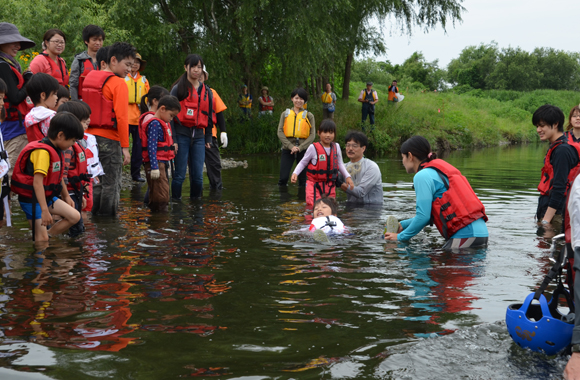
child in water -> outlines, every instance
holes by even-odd
[[[314,238],[318,240],[316,237],[322,232],[326,234],[341,234],[348,233],[348,230],[337,216],[338,208],[335,198],[323,197],[315,201],[314,205],[313,218],[311,225],[309,227],[310,232],[315,233]]]

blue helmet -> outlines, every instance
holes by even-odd
[[[558,298],[556,291],[549,305],[544,295],[540,295],[539,303],[532,304],[535,293],[529,294],[522,304],[512,304],[508,306],[506,314],[506,323],[508,331],[511,337],[519,346],[533,350],[531,351],[543,352],[548,355],[555,355],[567,347],[571,342],[572,332],[574,325],[574,314],[570,313],[566,317],[557,310]]]

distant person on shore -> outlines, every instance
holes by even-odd
[[[331,83],[326,83],[325,91],[322,95],[323,109],[323,119],[334,119],[334,115],[336,102],[336,94],[332,90]]]
[[[397,86],[397,82],[398,81],[394,80],[391,85],[388,89],[388,101],[391,102],[401,102],[404,98],[404,96],[399,93],[399,90]]]
[[[381,172],[378,166],[375,162],[364,157],[364,153],[368,144],[367,136],[363,133],[358,131],[351,131],[346,135],[345,142],[345,150],[350,162],[345,165],[347,170],[351,177],[354,184],[354,188],[350,187],[341,178],[339,187],[347,193],[347,202],[359,204],[383,204],[383,198],[382,177]]]
[[[371,132],[374,127],[375,121],[375,105],[379,100],[378,95],[376,91],[372,89],[373,83],[369,81],[366,85],[366,89],[362,90],[359,96],[358,101],[362,103],[362,116],[363,132],[364,130],[364,125],[368,115],[371,127]]]
[[[571,109],[569,116],[569,122],[566,128],[566,132],[565,134],[567,138],[569,143],[580,143],[580,106],[577,105]]]
[[[273,113],[274,101],[272,97],[269,95],[269,91],[268,87],[264,86],[261,91],[262,95],[262,96],[259,97],[259,104],[260,110],[259,115],[267,115],[265,114],[272,115]]]
[[[285,110],[281,115],[277,134],[282,144],[280,170],[280,176],[278,186],[287,186],[287,185],[294,162],[299,163],[305,155],[306,150],[314,140],[316,133],[314,115],[303,108],[304,104],[308,99],[308,94],[304,88],[295,88],[291,94],[291,99],[293,103],[293,108]],[[306,186],[306,172],[303,171],[298,177],[298,184],[301,188]]]
[[[574,144],[568,144],[568,139],[563,133],[563,127],[565,118],[563,113],[558,107],[546,104],[535,111],[531,120],[536,129],[541,141],[546,141],[550,144],[544,160],[544,165],[538,190],[540,194],[536,215],[538,222],[544,224],[552,223],[556,215],[564,215],[567,191],[573,170],[578,166],[580,145]]]
[[[242,94],[239,94],[238,101],[238,105],[242,112],[245,117],[249,119],[251,115],[251,110],[253,98],[252,98],[251,94],[249,94],[247,85],[243,84],[241,87]]]
[[[97,60],[97,53],[102,46],[105,39],[105,33],[101,27],[94,25],[87,25],[82,32],[82,37],[85,45],[87,46],[87,50],[76,55],[72,63],[69,82],[71,99],[76,100],[82,98],[82,86],[85,78],[90,71],[100,69]]]
[[[404,220],[399,223],[398,233],[385,233],[385,240],[400,241],[407,241],[417,234],[432,220],[443,237],[447,240],[442,249],[447,251],[468,248],[477,248],[486,247],[488,242],[487,218],[484,207],[467,180],[456,168],[443,160],[437,158],[436,153],[432,152],[429,142],[423,136],[413,136],[402,144],[401,149],[402,162],[407,172],[411,174],[416,173],[413,179],[413,183],[416,194],[416,216],[410,219]]]

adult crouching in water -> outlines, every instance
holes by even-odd
[[[430,143],[423,136],[413,136],[401,146],[402,161],[407,173],[416,173],[413,180],[416,196],[416,217],[400,222],[398,233],[385,233],[385,240],[402,241],[407,241],[418,233],[432,220],[441,234],[447,241],[443,248],[445,250],[486,247],[488,242],[488,231],[485,223],[487,219],[484,206],[476,195],[465,177],[454,167],[448,163],[436,157],[436,153],[431,152]]]
[[[304,156],[307,148],[311,145],[314,140],[316,131],[314,115],[304,109],[304,105],[308,98],[308,94],[304,88],[296,88],[291,94],[291,99],[293,103],[293,108],[285,110],[281,115],[277,134],[282,144],[282,148],[280,170],[280,176],[278,186],[287,186],[294,162],[299,163]],[[306,187],[306,171],[303,171],[298,177],[298,183],[300,187]]]
[[[201,198],[203,190],[203,169],[205,157],[205,149],[211,149],[213,118],[213,113],[215,109],[215,101],[210,88],[202,83],[204,62],[199,55],[193,54],[187,56],[184,64],[185,72],[176,82],[170,93],[178,98],[182,107],[174,123],[174,141],[178,146],[175,158],[175,171],[172,181],[172,198],[178,200],[182,197],[182,186],[185,179],[185,175],[189,162],[190,198],[195,199]]]

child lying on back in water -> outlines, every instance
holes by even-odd
[[[348,230],[337,216],[338,208],[335,198],[323,197],[314,202],[313,209],[313,220],[309,228],[310,233],[320,229],[327,234],[339,234],[348,233]]]

